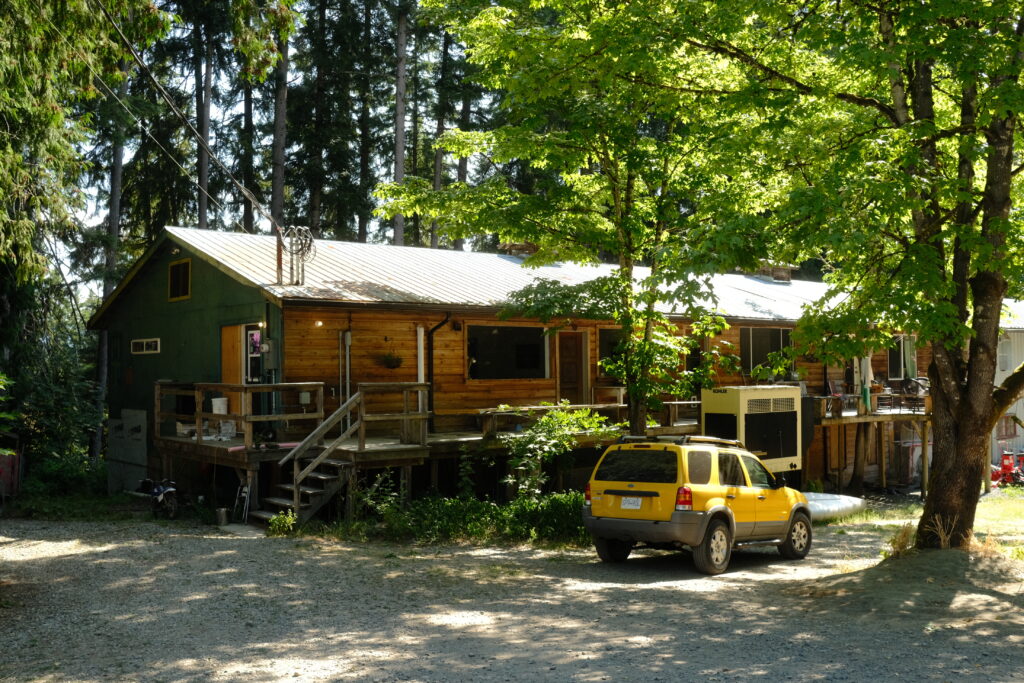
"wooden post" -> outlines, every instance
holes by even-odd
[[[300,471],[299,458],[293,456],[292,460],[293,466],[293,510],[297,517],[300,511],[300,484],[299,477]]]
[[[197,444],[201,444],[203,432],[202,421],[203,396],[204,392],[199,388],[194,389],[195,411],[195,416],[196,438]]]
[[[412,466],[406,465],[401,468],[400,475],[400,493],[401,499],[404,503],[408,503],[411,499],[411,488]]]
[[[250,448],[254,445],[253,432],[254,431],[253,424],[249,419],[252,415],[252,395],[248,387],[244,387],[242,392],[241,403],[243,439],[246,448]]]
[[[363,399],[358,403],[358,417],[359,421],[358,432],[358,446],[360,451],[365,450],[366,440],[366,397],[364,393]]]

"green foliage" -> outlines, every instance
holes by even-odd
[[[547,478],[543,466],[570,452],[576,444],[577,435],[584,433],[600,438],[607,438],[618,433],[617,429],[606,424],[607,420],[589,409],[570,410],[568,401],[562,400],[562,408],[539,412],[528,412],[527,416],[533,419],[532,423],[521,432],[498,434],[498,440],[507,449],[509,456],[508,462],[510,473],[506,481],[513,489],[515,497],[535,499],[539,498]]]
[[[525,542],[585,545],[589,540],[582,525],[580,514],[584,498],[580,492],[546,494],[536,499],[520,498],[506,505],[498,505],[490,501],[467,498],[445,498],[431,497],[415,500],[405,506],[393,506],[383,510],[381,515],[368,523],[338,523],[325,531],[340,538],[362,540],[373,538],[394,541],[430,544],[457,542],[496,543],[520,543]]]
[[[150,501],[123,494],[111,496],[86,493],[77,490],[65,491],[57,495],[34,491],[29,488],[21,493],[15,501],[10,512],[10,516],[44,520],[63,521],[116,521],[142,518],[151,520]]]
[[[297,524],[297,516],[293,510],[288,509],[275,514],[269,521],[266,535],[274,537],[287,536],[291,535],[295,532]]]

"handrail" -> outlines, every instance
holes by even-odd
[[[357,391],[334,412],[331,416],[326,419],[312,432],[308,435],[293,449],[280,460],[278,464],[282,466],[294,458],[296,459],[304,453],[315,444],[321,441],[324,435],[344,418],[351,410],[362,402],[363,394]]]

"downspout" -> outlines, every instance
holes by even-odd
[[[434,333],[450,321],[451,317],[451,312],[446,312],[444,319],[432,327],[427,332],[427,349],[426,353],[427,369],[426,381],[432,386],[428,393],[428,403],[427,408],[431,415],[428,422],[430,432],[434,432],[435,428],[433,415],[434,405],[434,359],[433,355],[434,347]]]

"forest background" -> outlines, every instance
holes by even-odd
[[[498,238],[535,242],[540,259],[613,260],[619,276],[603,283],[629,336],[623,373],[632,400],[657,386],[656,349],[666,338],[655,306],[666,287],[683,302],[695,300],[701,278],[767,257],[795,264],[811,257],[824,262],[833,305],[811,309],[794,338],[821,361],[860,356],[908,332],[933,348],[934,487],[919,528],[919,543],[968,542],[991,429],[1024,389],[1024,365],[996,387],[994,377],[1003,299],[1023,296],[1024,241],[1013,206],[1018,189],[1017,119],[1024,106],[1024,6],[1011,0],[914,2],[608,2],[599,0],[402,3],[248,0],[147,3],[139,0],[9,1],[0,10],[0,199],[0,366],[10,405],[0,427],[17,439],[47,486],[88,471],[101,459],[105,339],[83,330],[90,303],[76,296],[84,283],[104,294],[165,225],[256,231],[275,225],[306,225],[316,236],[448,248],[493,248]],[[656,277],[633,293],[633,265],[651,265]],[[528,297],[525,310],[553,312]]]

